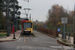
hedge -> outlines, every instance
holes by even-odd
[[[52,29],[48,29],[43,27],[38,27],[38,31],[41,31],[48,34],[53,35],[57,37],[58,37],[58,31],[56,30],[53,31]]]

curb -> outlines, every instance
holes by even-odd
[[[17,39],[13,40],[15,39],[11,40],[6,40],[0,41],[0,43],[5,42],[9,42],[19,40]]]
[[[61,44],[65,46],[69,46],[69,45],[58,40],[57,39],[57,43]]]
[[[57,40],[57,43],[61,44],[65,46],[74,46],[75,48],[75,45],[73,44],[66,43],[62,41],[61,42],[58,38]]]
[[[13,39],[12,37],[12,40],[0,40],[0,43],[5,42],[9,42],[18,40],[20,38],[20,34],[17,39]]]

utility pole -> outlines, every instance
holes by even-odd
[[[73,22],[74,26],[73,24],[74,30],[74,45],[75,43],[75,3],[74,6],[74,13]]]
[[[26,16],[27,19],[29,15],[29,10],[33,10],[29,8],[24,8]]]
[[[15,18],[15,0],[13,4],[14,4],[14,9],[13,7],[14,13],[14,30],[13,39],[17,39],[15,37],[15,21],[16,23]]]
[[[31,19],[31,13],[30,15],[30,21]]]
[[[7,21],[7,37],[10,36],[10,32],[9,29],[10,31],[9,22],[9,0],[6,0],[6,5],[7,5],[6,9],[6,13]]]
[[[28,18],[28,14],[26,14],[26,18]]]
[[[33,22],[33,17],[32,20]]]

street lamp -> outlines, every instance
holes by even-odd
[[[9,0],[6,0],[6,6],[7,4],[6,10],[7,22],[7,38],[10,34],[9,29],[10,31],[9,24]]]
[[[24,8],[26,16],[27,19],[28,17],[29,13],[28,15],[29,11],[30,10],[31,10],[29,7],[29,0],[23,0],[27,2],[28,2],[28,8]],[[28,13],[26,11],[27,9]],[[31,14],[30,15],[31,17]]]

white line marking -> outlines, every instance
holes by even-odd
[[[31,49],[38,50],[36,49],[45,50],[58,50],[56,49],[44,47],[38,47],[26,46],[17,46],[16,50],[17,49],[18,50],[19,49],[26,50],[24,49],[33,50]]]
[[[20,41],[22,39],[20,38],[17,40]]]
[[[16,48],[17,50],[20,49],[20,46],[17,46]]]
[[[30,35],[30,39],[33,41],[32,37]]]
[[[26,37],[24,35],[24,42],[28,44],[31,44],[26,41]]]
[[[26,44],[26,37],[24,35],[24,41]]]

